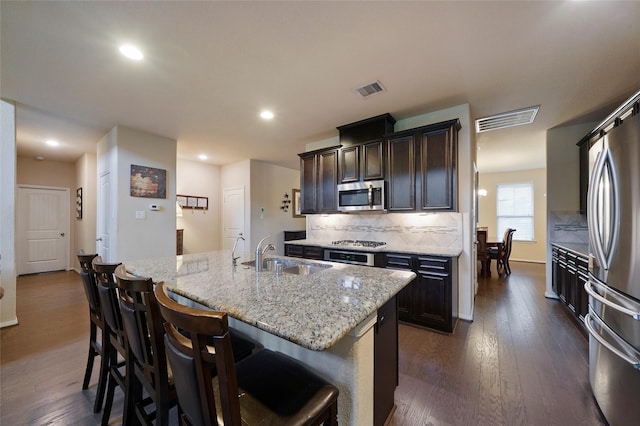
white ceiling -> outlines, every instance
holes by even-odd
[[[0,2],[0,96],[16,101],[18,154],[71,162],[87,151],[95,152],[96,142],[115,125],[125,125],[178,140],[178,157],[195,160],[198,154],[207,153],[210,163],[222,165],[250,157],[296,169],[306,143],[337,135],[336,127],[387,112],[399,119],[469,102],[473,119],[534,105],[542,105],[533,125],[478,134],[480,172],[545,167],[545,130],[567,123],[598,121],[640,87],[640,2],[557,1],[509,2],[306,2]],[[138,43],[147,57],[136,64],[119,55],[117,48],[124,41]],[[351,90],[379,79],[387,92],[362,100]],[[263,107],[273,109],[277,117],[271,122],[260,121],[258,114]],[[54,137],[62,143],[58,149],[47,148],[42,141]]]

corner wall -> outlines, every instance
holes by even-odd
[[[75,228],[75,246],[74,254],[82,250],[86,253],[96,253],[96,217],[97,195],[97,177],[96,173],[97,163],[97,158],[95,153],[87,153],[75,162],[75,170],[76,174],[75,185],[70,194],[74,208],[76,197],[75,189],[82,188],[82,219],[76,218],[75,208],[71,210],[72,229]],[[79,264],[76,255],[71,256],[71,263],[74,269],[79,271]]]
[[[16,172],[16,141],[15,104],[0,99],[0,209],[1,213],[0,218],[0,285],[4,290],[4,295],[0,302],[0,327],[10,326],[18,323],[16,312],[16,262],[15,255],[16,251],[15,234]]]

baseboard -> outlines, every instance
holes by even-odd
[[[542,260],[536,260],[522,259],[518,259],[510,257],[509,259],[510,263],[511,261],[516,262],[531,263],[542,264],[546,264],[546,261]]]
[[[2,328],[10,326],[17,325],[18,323],[17,317],[11,320],[0,323],[0,328]]]

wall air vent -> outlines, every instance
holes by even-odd
[[[366,98],[372,95],[378,94],[384,91],[383,87],[379,81],[374,82],[358,88],[354,89],[355,92],[359,94],[362,98]]]
[[[522,125],[531,124],[534,120],[540,107],[540,105],[535,106],[508,112],[498,114],[478,119],[475,121],[476,125],[476,133],[478,133],[495,130]]]

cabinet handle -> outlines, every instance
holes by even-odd
[[[370,208],[373,208],[373,185],[369,185],[368,192],[368,203]]]

